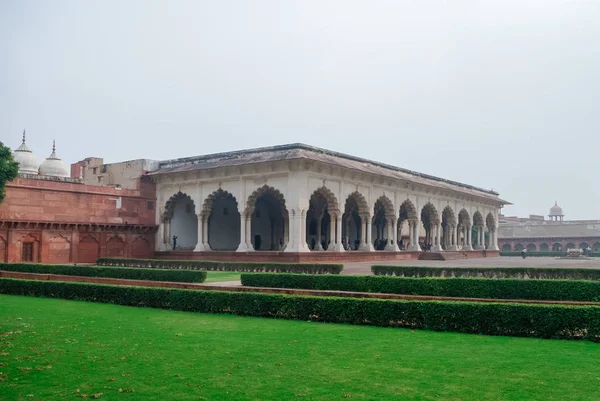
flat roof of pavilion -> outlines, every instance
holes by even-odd
[[[157,175],[205,170],[270,162],[302,159],[316,161],[340,167],[369,173],[393,179],[400,179],[420,184],[436,187],[440,189],[457,190],[476,196],[482,196],[508,206],[510,203],[499,198],[497,192],[454,181],[449,180],[378,162],[300,143],[282,145],[219,153],[161,161],[158,169],[150,175]]]

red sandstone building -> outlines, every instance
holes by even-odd
[[[94,263],[98,257],[130,257],[145,258],[154,256],[155,218],[156,199],[154,183],[146,176],[136,179],[135,188],[127,189],[116,187],[84,184],[82,177],[72,178],[68,168],[54,151],[40,166],[26,144],[24,135],[22,145],[13,153],[20,166],[19,176],[16,180],[7,184],[5,201],[0,205],[0,261],[7,262],[80,263]]]
[[[600,220],[564,220],[564,213],[561,207],[556,204],[550,210],[547,221],[542,215],[531,215],[527,218],[499,216],[498,242],[501,251],[520,251],[525,249],[529,252],[565,251],[569,249],[585,249],[589,247],[596,252],[600,251]]]

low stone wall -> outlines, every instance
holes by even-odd
[[[357,251],[343,252],[329,252],[325,251],[319,252],[296,253],[280,252],[239,252],[221,251],[201,252],[179,251],[171,251],[167,252],[156,252],[154,258],[159,259],[200,260],[246,262],[310,263],[337,263],[381,261],[396,260],[417,260],[423,252],[392,252],[386,251],[364,252]],[[478,258],[483,257],[482,251],[468,251],[465,257],[463,252],[450,252],[442,252],[446,260],[466,258]],[[488,251],[486,256],[491,257],[500,256],[498,251]]]

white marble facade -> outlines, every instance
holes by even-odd
[[[496,193],[355,158],[350,158],[331,152],[324,157],[317,149],[302,145],[301,157],[284,160],[285,147],[269,148],[161,162],[161,168],[151,174],[157,186],[157,219],[160,225],[157,235],[157,251],[172,250],[175,235],[177,248],[198,251],[227,251],[250,252],[254,250],[296,252],[326,251],[331,252],[362,251],[401,251],[418,251],[424,245],[436,251],[481,249],[483,242],[488,250],[497,250],[497,224],[499,208],[506,203]]]

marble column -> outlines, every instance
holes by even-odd
[[[317,218],[316,237],[315,242],[315,246],[314,250],[317,251],[322,251],[323,249],[321,243],[321,235],[322,219],[322,215]]]
[[[282,250],[284,250],[287,246],[289,242],[289,214],[287,218],[284,216],[282,221],[283,231],[283,245]]]
[[[208,231],[209,233],[209,223],[208,225],[209,220],[209,216],[205,215],[203,215],[203,224],[202,222],[203,230],[203,236],[202,236],[204,244],[204,251],[210,251],[212,250],[209,244]]]
[[[467,226],[466,224],[466,245],[467,249],[465,250],[473,250],[472,239],[472,227],[469,223]]]
[[[413,252],[417,251],[421,251],[419,244],[419,225],[418,220],[413,220],[409,221],[410,243],[408,250]]]
[[[361,224],[360,239],[359,250],[363,251],[368,250],[367,241],[367,217],[361,217]]]
[[[436,240],[436,248],[438,251],[442,251],[441,242],[441,234],[440,236],[441,230],[441,223],[437,223],[436,228],[437,237]]]
[[[240,243],[236,251],[239,252],[246,252],[254,250],[251,244],[250,233],[251,223],[251,219],[243,214],[241,214],[240,225]]]
[[[366,232],[367,236],[366,241],[366,251],[372,251],[374,250],[372,242],[372,223],[370,218],[368,218],[366,224]]]
[[[342,219],[341,215],[340,215],[336,217],[335,222],[336,227],[335,244],[332,243],[332,247],[334,251],[339,252],[344,252],[345,250],[343,246],[342,239]]]
[[[335,227],[337,223],[336,224],[335,218],[333,214],[329,214],[329,243],[327,246],[327,250],[331,252],[335,252]]]
[[[397,231],[395,228],[395,223],[394,225],[395,217],[391,217],[386,220],[387,221],[388,231],[388,242],[386,246],[385,250],[390,251],[397,251],[399,250],[397,244],[397,237],[396,235]]]
[[[457,249],[458,251],[457,234],[457,227],[453,225],[452,227],[451,225],[452,231],[452,250],[456,251]]]
[[[497,239],[497,227],[493,227],[490,231],[490,250],[499,250]]]
[[[203,227],[204,223],[202,214],[197,214],[197,243],[194,252],[200,252],[204,251],[204,242],[203,237],[204,231]]]
[[[479,245],[479,249],[483,249],[485,244],[485,228],[484,226],[480,226],[476,228],[478,229],[477,234],[479,234],[479,239],[478,241]]]

